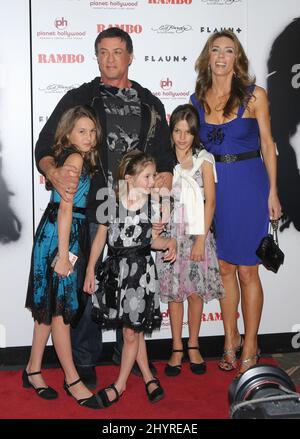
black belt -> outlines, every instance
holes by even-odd
[[[260,157],[260,150],[255,150],[257,151],[253,151],[237,154],[230,154],[218,155],[214,155],[214,157],[216,162],[231,163],[238,161],[240,161],[255,158]]]
[[[148,246],[141,247],[139,246],[131,247],[123,248],[125,247],[120,248],[112,247],[113,246],[108,246],[108,256],[114,258],[122,258],[124,257],[133,258],[136,256],[150,256],[151,254],[151,245],[146,245]]]

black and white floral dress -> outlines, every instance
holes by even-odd
[[[105,329],[112,329],[124,326],[131,328],[136,331],[151,334],[154,329],[159,329],[161,324],[160,302],[159,298],[157,270],[151,254],[152,231],[151,216],[151,204],[150,199],[138,211],[126,210],[121,201],[117,203],[115,215],[111,217],[108,225],[108,256],[97,270],[98,288],[94,297],[93,318]]]

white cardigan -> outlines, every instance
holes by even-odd
[[[201,235],[205,234],[204,213],[204,192],[202,188],[201,189],[193,177],[196,172],[201,166],[204,160],[210,162],[213,166],[215,182],[217,182],[217,178],[215,164],[215,160],[212,154],[203,149],[201,150],[197,156],[193,156],[193,166],[189,169],[183,169],[180,164],[176,165],[173,172],[173,184],[175,184],[179,178],[181,181],[181,192],[180,203],[183,204],[184,208],[186,227],[185,233],[193,235]]]

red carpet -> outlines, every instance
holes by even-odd
[[[205,419],[225,419],[229,417],[229,404],[227,398],[227,390],[234,376],[234,372],[223,372],[218,369],[216,361],[207,361],[208,373],[199,376],[192,374],[189,368],[189,363],[184,363],[181,375],[175,378],[166,377],[163,372],[165,362],[156,362],[159,377],[166,393],[166,397],[156,404],[149,403],[146,394],[144,385],[141,379],[131,374],[127,384],[127,389],[118,403],[106,409],[98,410],[92,410],[79,406],[74,399],[66,395],[62,388],[63,376],[61,369],[44,369],[43,374],[49,386],[54,387],[59,393],[59,399],[51,401],[46,401],[37,396],[33,389],[23,389],[21,381],[22,371],[0,371],[0,419],[7,419]],[[119,366],[98,366],[97,373],[100,384],[99,389],[112,383],[117,376]],[[263,363],[276,364],[272,358],[262,359]]]

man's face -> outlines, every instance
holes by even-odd
[[[102,80],[105,83],[109,83],[126,79],[128,78],[128,68],[132,61],[133,55],[129,53],[126,47],[126,42],[117,37],[112,38],[103,38],[98,45],[98,51],[97,58]]]

